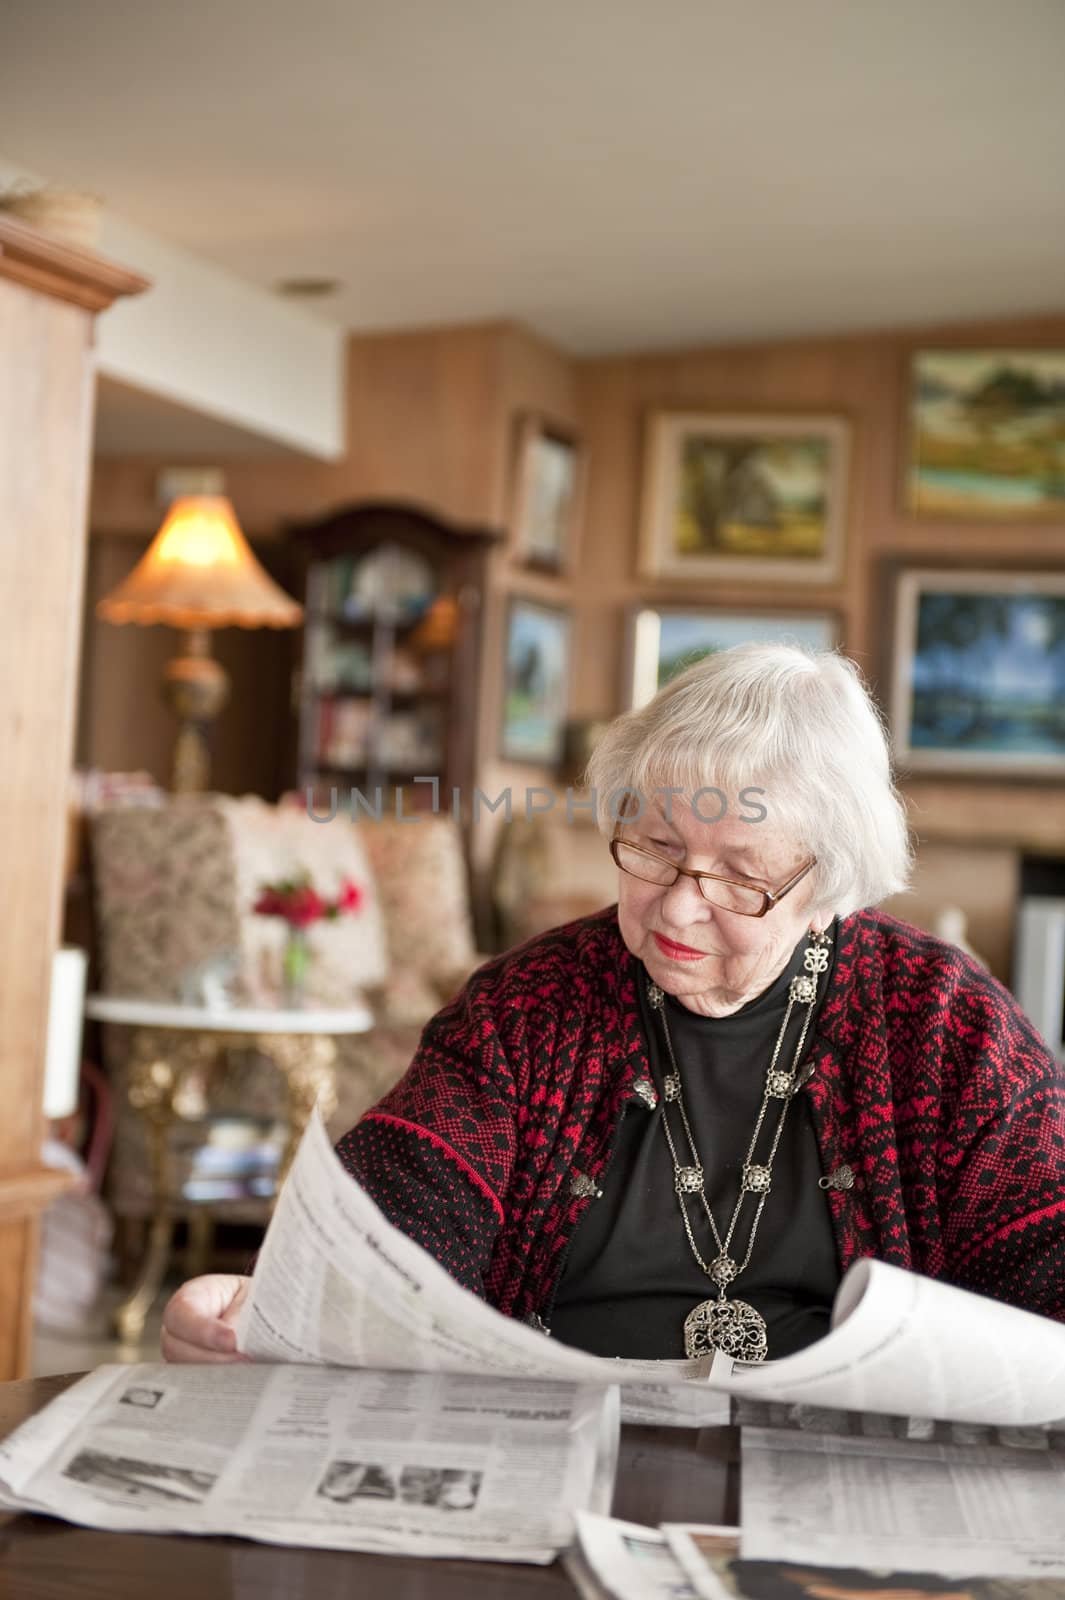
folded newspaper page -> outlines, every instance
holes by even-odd
[[[1051,1423],[1065,1416],[1065,1325],[868,1258],[851,1266],[837,1293],[829,1335],[785,1360],[748,1367],[717,1356],[710,1382],[738,1396],[961,1422],[1020,1426]]]
[[[0,1443],[0,1504],[9,1509],[42,1512],[90,1527],[145,1532],[237,1535],[269,1543],[381,1552],[546,1563],[572,1541],[576,1510],[608,1511],[613,1488],[618,1430],[617,1390],[564,1383],[290,1365],[146,1365],[100,1367]]]
[[[577,1515],[577,1543],[562,1560],[582,1600],[698,1600],[698,1593],[662,1532],[642,1525],[582,1512]],[[738,1541],[738,1530],[731,1530],[734,1541]]]
[[[699,1426],[725,1420],[725,1394],[972,1423],[1024,1425],[1065,1418],[1065,1326],[867,1258],[851,1267],[837,1293],[830,1334],[794,1356],[752,1367],[718,1355],[712,1362],[610,1360],[580,1352],[504,1316],[458,1285],[436,1261],[393,1226],[343,1168],[317,1115],[309,1125],[276,1207],[237,1328],[240,1349],[257,1359],[547,1378],[582,1383],[622,1383],[625,1420]]]
[[[1019,1579],[1065,1577],[1065,1435],[1047,1433],[1009,1443],[940,1443],[934,1438],[844,1437],[800,1430],[744,1428],[742,1432],[742,1554],[745,1559],[776,1559],[834,1567],[894,1569],[959,1576],[975,1572]]]

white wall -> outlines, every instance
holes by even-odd
[[[135,387],[323,459],[338,459],[346,449],[344,358],[346,334],[207,261],[105,210],[98,252],[152,279],[152,288],[143,295],[119,303],[98,323],[97,364],[100,372]],[[0,158],[0,187],[34,175]]]

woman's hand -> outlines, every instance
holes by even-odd
[[[191,1279],[174,1293],[164,1311],[161,1347],[164,1359],[169,1362],[196,1363],[229,1363],[248,1360],[237,1351],[234,1324],[252,1281],[249,1277],[227,1274],[210,1274]]]

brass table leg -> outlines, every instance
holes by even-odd
[[[279,1190],[316,1103],[327,1120],[336,1106],[336,1041],[329,1035],[264,1033],[254,1036],[140,1028],[134,1030],[130,1060],[129,1102],[147,1124],[150,1138],[154,1208],[148,1247],[132,1291],[114,1313],[114,1326],[122,1342],[137,1342],[163,1282],[171,1256],[174,1229],[169,1180],[169,1134],[176,1116],[202,1112],[209,1076],[220,1049],[250,1043],[273,1064],[284,1079],[289,1133],[278,1176]],[[190,1267],[202,1271],[208,1249],[213,1221],[209,1213],[189,1203]]]
[[[285,1080],[289,1133],[278,1176],[278,1191],[284,1182],[301,1138],[316,1104],[326,1120],[336,1107],[336,1042],[331,1036],[319,1034],[263,1034],[256,1037],[256,1048],[273,1063]]]
[[[170,1260],[174,1226],[169,1189],[169,1134],[188,1076],[193,1084],[202,1083],[217,1050],[217,1040],[206,1036],[184,1034],[169,1030],[135,1029],[131,1047],[128,1096],[131,1106],[147,1123],[150,1141],[153,1193],[153,1215],[148,1248],[131,1292],[114,1312],[114,1328],[122,1343],[139,1342],[147,1317],[159,1293]]]
[[[215,1234],[215,1219],[208,1206],[200,1204],[189,1210],[187,1219],[188,1237],[185,1266],[188,1277],[196,1277],[206,1272],[210,1260]]]

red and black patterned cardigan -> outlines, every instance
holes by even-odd
[[[850,1166],[855,1183],[828,1195],[842,1270],[866,1254],[1065,1321],[1065,1073],[1004,989],[955,948],[884,914],[866,910],[839,925],[835,970],[805,1062],[814,1069],[806,1084],[825,1174]],[[633,1086],[651,1075],[635,989],[638,967],[621,940],[614,907],[546,934],[487,964],[428,1026],[406,1077],[337,1146],[342,1161],[392,1221],[442,1263],[457,1280],[511,1316],[548,1321],[568,1242],[608,1159],[623,1108],[644,1104]]]

